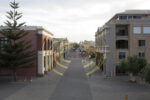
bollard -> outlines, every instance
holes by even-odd
[[[32,82],[32,76],[30,76],[30,82]]]
[[[125,95],[125,100],[128,100],[128,95]]]
[[[25,76],[24,78],[24,82],[27,81],[27,77]]]

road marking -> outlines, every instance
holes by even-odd
[[[92,61],[91,62],[83,66],[83,68],[87,68],[95,63]]]
[[[82,63],[85,63],[86,61],[86,59],[82,59]]]
[[[71,63],[71,60],[67,60],[62,57],[61,59],[65,62],[67,63]]]
[[[56,60],[56,58],[54,58],[55,61],[57,65],[65,69],[69,68],[68,67],[68,66],[63,65]]]
[[[55,69],[52,70],[52,71],[61,76],[65,75],[64,74],[60,72]]]
[[[57,61],[56,60],[56,64],[65,69],[66,69],[68,68],[69,67],[61,64]]]
[[[99,70],[99,67],[97,65],[96,67],[91,70],[91,71],[86,73],[87,76],[91,75],[93,73],[98,70]]]

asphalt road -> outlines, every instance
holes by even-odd
[[[50,98],[48,99],[51,100],[92,100],[92,97],[90,87],[88,81],[88,80],[83,69],[82,62],[81,64],[81,59],[79,58],[71,58],[71,62],[72,61],[69,66],[69,70],[68,68],[64,75],[59,82],[54,92]]]

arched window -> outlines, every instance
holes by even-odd
[[[48,50],[50,50],[50,43],[48,39]]]
[[[44,39],[44,50],[46,50],[46,39]]]
[[[51,51],[53,48],[53,43],[51,39],[50,47],[51,45]]]

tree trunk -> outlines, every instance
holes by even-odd
[[[13,71],[13,78],[15,82],[17,81],[17,77],[16,70],[15,68]]]

